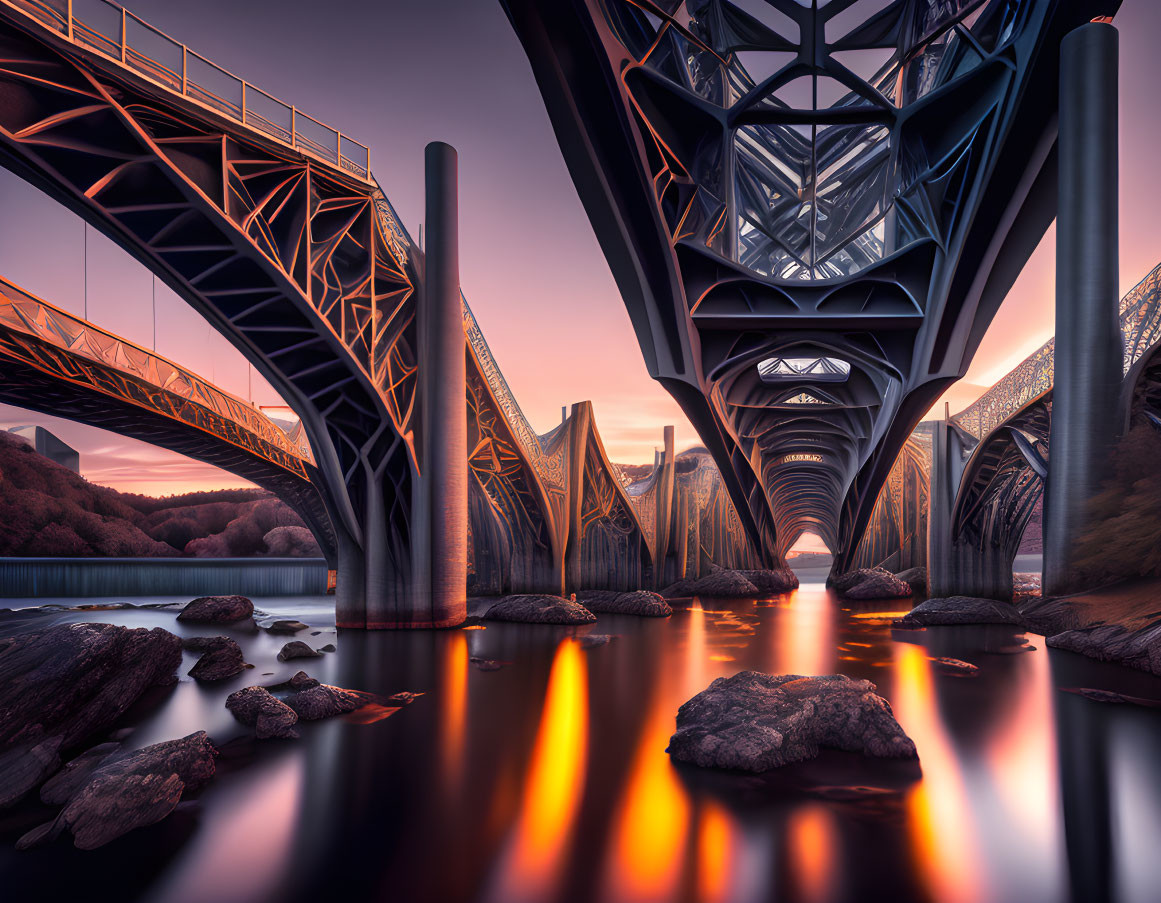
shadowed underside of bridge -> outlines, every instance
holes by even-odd
[[[1051,427],[1055,341],[1050,339],[999,381],[975,403],[936,428],[945,432],[943,457],[934,463],[943,471],[934,479],[945,481],[951,493],[946,514],[950,521],[943,566],[933,569],[933,592],[966,591],[994,598],[1009,598],[1012,593],[1012,564],[1033,510],[1042,497],[1051,459],[1049,441]],[[1161,334],[1161,269],[1159,265],[1120,300],[1119,313],[1124,354],[1122,364],[1124,379],[1120,398],[1109,398],[1108,404],[1120,407],[1119,423],[1125,429],[1147,422],[1161,429],[1161,356],[1157,344]]]
[[[717,460],[750,538],[769,560],[778,560],[803,530],[817,533],[836,553],[836,569],[849,568],[889,473],[919,419],[949,384],[963,375],[991,318],[1055,213],[1059,43],[1064,34],[1094,17],[1115,13],[1118,1],[882,0],[803,5],[793,0],[559,0],[501,0],[529,57],[564,155],[632,318],[649,371],[673,393]]]

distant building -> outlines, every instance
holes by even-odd
[[[8,431],[24,440],[40,454],[57,463],[77,473],[80,472],[80,465],[79,453],[45,428],[38,426],[28,425],[12,428]]]

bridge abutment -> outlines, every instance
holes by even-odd
[[[1052,450],[1046,488],[1044,512],[1044,593],[1059,596],[1086,588],[1071,566],[1078,537],[1095,526],[1089,512],[1090,499],[1099,491],[1111,443],[1119,432],[1117,402],[1122,376],[1123,349],[1118,319],[1118,32],[1111,24],[1091,22],[1066,35],[1061,46],[1059,141],[1059,200],[1057,226],[1055,373],[1050,445]]]

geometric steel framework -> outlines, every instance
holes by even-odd
[[[804,529],[817,533],[836,553],[836,569],[848,569],[885,480],[917,421],[949,384],[963,375],[996,309],[1055,213],[1055,154],[1059,45],[1064,34],[1095,17],[1114,14],[1120,0],[874,0],[801,3],[796,0],[501,0],[530,60],[567,164],[626,303],[650,372],[674,394],[718,463],[750,537],[768,560],[776,563]],[[849,375],[783,372],[770,382],[770,360],[843,361]]]
[[[408,237],[371,174],[367,149],[244,82],[105,0],[0,0],[0,163],[69,207],[143,263],[225,335],[298,413],[314,458],[311,480],[321,489],[339,565],[338,620],[344,626],[397,623],[411,611],[413,492],[421,476],[424,401],[418,388],[416,300],[425,268],[423,254]],[[528,426],[465,303],[464,310],[471,430],[469,481],[474,578],[489,586],[557,590],[564,585],[566,552],[585,562],[576,579],[595,585],[639,586],[656,561],[671,556],[667,537],[688,534],[688,523],[674,524],[672,485],[646,508],[626,496],[591,425],[537,437]],[[730,550],[747,525],[712,491],[705,500],[718,512],[710,542]],[[598,563],[617,551],[628,553],[626,570]],[[568,534],[573,509],[580,512],[580,533]],[[573,460],[584,463],[576,480],[566,473]],[[567,446],[580,442],[586,452],[574,459]],[[584,549],[594,541],[605,553]],[[382,595],[363,592],[372,583]]]
[[[336,549],[334,533],[316,480],[318,475],[309,447],[301,435],[289,435],[252,405],[213,386],[190,371],[46,303],[0,277],[0,400],[88,423],[167,448],[232,472],[275,493],[293,507],[313,531],[331,566],[335,567]]]
[[[950,563],[957,586],[969,582],[975,592],[1000,599],[1012,595],[1012,563],[1032,510],[1042,495],[1050,459],[1048,442],[1052,415],[1054,339],[1049,340],[1000,380],[977,401],[951,419],[950,424],[963,438],[962,447],[969,452],[950,513]],[[1120,300],[1119,309],[1124,351],[1123,368],[1125,377],[1120,399],[1109,399],[1110,404],[1120,404],[1120,422],[1127,428],[1143,422],[1161,426],[1161,367],[1156,349],[1161,338],[1161,265],[1157,266]]]

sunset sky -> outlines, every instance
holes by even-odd
[[[699,441],[670,396],[648,377],[627,315],[561,157],[527,61],[496,0],[425,0],[421,2],[202,0],[195,6],[159,0],[133,0],[128,8],[214,61],[371,147],[371,166],[413,236],[423,216],[423,147],[431,139],[451,142],[460,153],[461,272],[464,291],[517,398],[536,430],[543,432],[559,421],[561,406],[590,398],[606,448],[615,461],[650,462],[665,424],[675,424],[679,450]],[[156,349],[234,393],[262,404],[281,403],[230,345],[162,284],[156,284],[156,325],[152,316],[154,285],[150,273],[89,228],[87,302],[90,320],[140,344]],[[1116,21],[1121,33],[1121,287],[1126,291],[1161,259],[1157,172],[1160,5],[1152,0],[1126,0]],[[85,231],[80,220],[7,172],[0,170],[0,275],[79,315],[85,309]],[[0,424],[44,423],[80,451],[88,479],[128,491],[162,494],[245,483],[229,474],[117,435],[0,405]],[[1054,237],[1050,231],[996,318],[967,377],[948,394],[953,412],[964,407],[1053,333]]]

